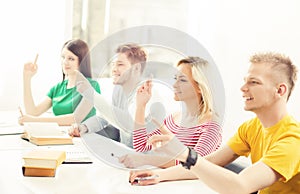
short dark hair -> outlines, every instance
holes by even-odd
[[[63,48],[66,48],[79,58],[79,71],[86,77],[91,78],[92,76],[91,68],[91,64],[89,48],[86,42],[80,39],[71,39],[73,40],[68,40],[68,41],[64,43]],[[65,75],[63,72],[63,80],[65,79]]]

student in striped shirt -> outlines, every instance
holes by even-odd
[[[130,184],[146,185],[155,184],[164,181],[191,179],[198,179],[218,193],[228,193],[232,194],[251,193],[258,191],[259,194],[300,194],[300,127],[299,123],[288,111],[287,103],[294,88],[297,78],[297,68],[288,57],[280,53],[268,52],[266,53],[258,53],[250,57],[250,66],[240,89],[244,100],[244,110],[255,113],[254,117],[242,123],[235,134],[230,138],[226,145],[211,154],[204,157],[199,156],[194,150],[188,148],[176,139],[167,135],[158,135],[152,137],[149,143],[160,141],[162,145],[159,149],[156,149],[156,154],[162,153],[171,157],[176,153],[176,158],[181,161],[182,166],[178,165],[167,169],[130,171]],[[235,160],[241,156],[251,157],[252,164],[237,174],[229,170],[222,167]]]
[[[142,85],[137,91],[135,120],[136,124],[135,129],[133,132],[133,145],[135,150],[139,152],[146,152],[152,150],[155,146],[147,144],[148,139],[153,135],[166,134],[174,134],[181,142],[195,150],[199,155],[204,156],[218,149],[221,144],[222,138],[222,132],[220,124],[216,120],[216,115],[213,109],[213,104],[212,95],[205,77],[201,69],[209,65],[207,61],[198,57],[189,57],[179,61],[177,64],[178,72],[175,76],[175,82],[173,86],[174,92],[174,99],[177,101],[181,101],[183,105],[181,112],[174,113],[167,116],[161,125],[157,123],[158,127],[149,133],[145,127],[145,112],[146,106],[151,97],[152,80],[149,80]],[[133,168],[146,164],[155,165],[151,162],[152,161],[142,157],[139,161],[136,156],[127,155],[120,158],[120,162],[124,163],[125,166]],[[167,162],[165,161],[157,165],[161,167],[166,167],[173,166],[178,163],[173,160]]]

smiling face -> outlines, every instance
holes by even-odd
[[[195,81],[192,76],[191,66],[189,64],[183,63],[178,66],[178,73],[175,77],[175,81],[176,80],[173,86],[174,90],[174,99],[177,101],[183,101],[194,100],[195,98],[200,99],[201,97],[201,93],[197,83]]]
[[[114,63],[112,69],[112,74],[113,84],[119,85],[123,85],[123,84],[130,79],[131,73],[132,65],[130,61],[125,53],[119,53],[117,59]]]
[[[68,76],[73,75],[75,70],[79,70],[79,58],[73,53],[67,49],[65,48],[62,49],[61,57],[61,61],[62,65],[63,73]]]
[[[263,111],[270,108],[274,103],[277,99],[276,97],[277,89],[276,85],[272,79],[272,72],[269,65],[261,63],[253,63],[250,67],[247,75],[245,78],[245,82],[241,89],[245,104],[244,109],[247,111],[251,111],[255,113],[258,113],[259,111]]]

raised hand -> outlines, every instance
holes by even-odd
[[[76,70],[75,69],[76,77],[76,83],[77,91],[81,94],[82,94],[86,91],[90,89],[90,88],[93,89],[90,83],[89,82],[82,73]]]
[[[140,86],[137,91],[136,98],[136,102],[137,106],[141,105],[142,106],[146,106],[146,105],[150,99],[152,95],[152,81],[153,80],[149,79]]]
[[[76,87],[78,92],[91,103],[93,104],[94,90],[94,89],[90,83],[85,77],[82,73],[76,70],[75,69],[76,77]]]
[[[33,62],[29,62],[25,64],[24,65],[23,72],[24,78],[32,78],[37,72],[38,68],[37,64],[31,63]]]

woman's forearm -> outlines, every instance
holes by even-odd
[[[180,165],[173,166],[165,169],[161,169],[157,170],[157,175],[158,173],[159,177],[160,182],[167,181],[184,180],[189,180],[198,179],[191,171],[184,168],[179,164]]]
[[[65,114],[67,115],[52,116],[46,117],[48,116],[35,117],[27,118],[25,122],[55,122],[59,124],[57,125],[64,126],[69,126],[73,124],[74,122],[74,115],[72,114]]]
[[[31,85],[31,78],[28,78],[24,77],[23,82],[23,100],[26,113],[32,115],[36,116],[38,115],[35,109],[35,106],[32,94]]]
[[[135,116],[135,122],[134,129],[138,129],[144,127],[145,127],[145,107],[141,106],[137,106]]]

